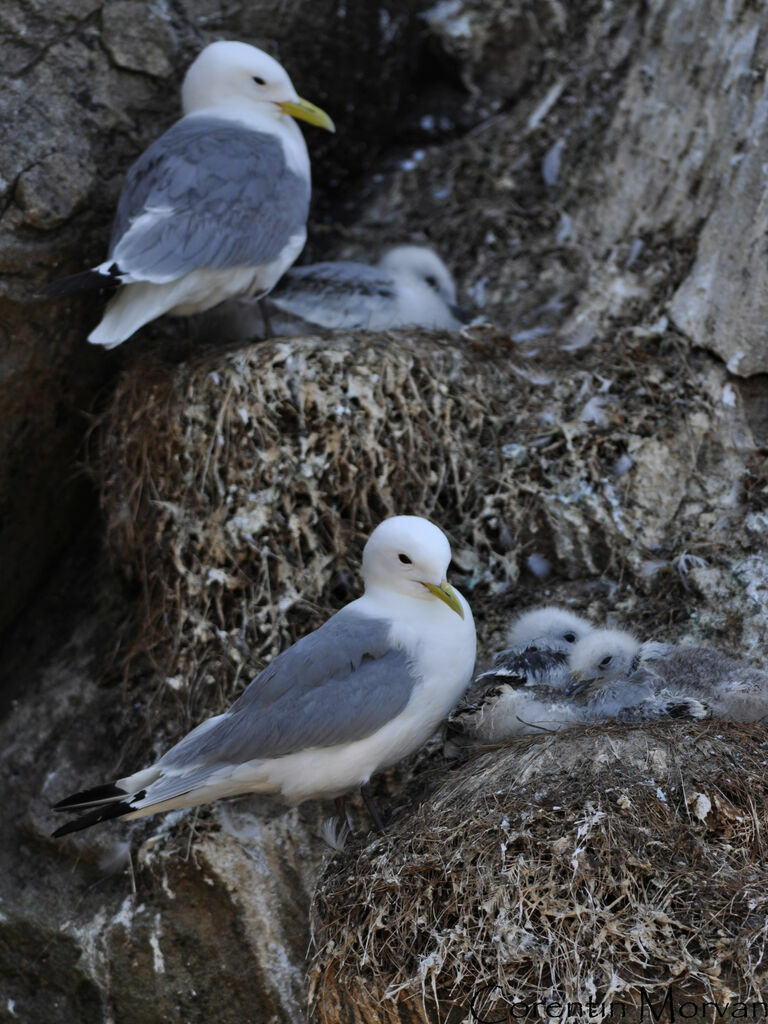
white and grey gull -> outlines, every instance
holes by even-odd
[[[264,296],[300,254],[305,242],[310,193],[310,163],[304,139],[294,117],[333,132],[333,122],[323,111],[299,97],[283,66],[263,51],[242,42],[220,41],[206,46],[188,69],[182,85],[182,116],[141,155],[127,173],[113,225],[107,259],[94,269],[49,287],[49,296],[116,284],[120,287],[88,341],[109,348],[119,345],[144,324],[164,314],[187,315],[200,312],[236,295]]]
[[[338,797],[358,786],[365,786],[373,773],[402,759],[424,743],[455,704],[471,678],[475,657],[475,628],[469,604],[445,579],[451,555],[448,540],[437,526],[418,516],[396,516],[381,523],[372,533],[363,551],[364,595],[343,608],[320,627],[280,654],[260,673],[228,711],[204,721],[151,766],[110,783],[80,792],[59,802],[54,809],[81,814],[55,832],[59,837],[113,817],[131,819],[248,792],[279,793],[291,803],[317,797]]]

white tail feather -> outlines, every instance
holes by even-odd
[[[88,337],[90,343],[110,349],[122,343],[146,323],[165,313],[174,307],[178,301],[179,282],[163,285],[142,282],[123,285],[120,291],[109,303],[101,321]]]

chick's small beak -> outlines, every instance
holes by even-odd
[[[443,579],[439,586],[434,584],[421,581],[423,586],[427,589],[436,597],[446,604],[463,619],[464,617],[464,611],[456,591],[448,584],[447,580]]]
[[[296,101],[288,101],[276,103],[280,110],[296,119],[302,120],[335,134],[335,126],[331,118],[320,108],[299,97]]]
[[[572,696],[581,692],[588,687],[593,680],[585,679],[581,672],[575,671],[569,675],[569,679],[564,691],[564,696]]]
[[[449,309],[454,318],[465,324],[469,324],[476,314],[468,307],[454,303],[449,305]]]

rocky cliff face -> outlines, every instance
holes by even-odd
[[[512,929],[508,893],[531,864],[531,846],[563,825],[547,796],[560,792],[553,764],[573,763],[585,785],[568,791],[568,844],[552,848],[558,870],[568,868],[585,821],[596,844],[615,834],[633,846],[624,817],[641,804],[650,831],[632,863],[578,856],[578,907],[613,875],[655,942],[667,927],[708,928],[677,904],[654,902],[652,877],[677,828],[676,866],[692,886],[705,856],[755,899],[733,949],[714,931],[683,961],[643,960],[648,991],[673,971],[681,986],[759,987],[763,975],[737,972],[759,939],[761,788],[744,766],[763,755],[760,733],[595,733],[515,748],[450,768],[434,745],[378,784],[398,823],[383,846],[360,835],[332,864],[320,827],[332,809],[314,804],[292,810],[253,800],[51,841],[50,803],[72,789],[136,767],[224,704],[275,651],[354,595],[361,541],[388,511],[429,514],[452,535],[452,579],[470,595],[487,658],[513,610],[546,598],[652,636],[710,642],[762,659],[768,630],[768,416],[761,280],[764,13],[756,5],[701,3],[490,4],[456,0],[434,6],[252,5],[227,13],[203,3],[161,6],[115,0],[100,5],[10,7],[3,15],[4,118],[10,142],[0,155],[3,294],[0,315],[0,492],[4,618],[16,613],[56,552],[64,558],[8,636],[3,659],[3,840],[0,846],[0,1021],[297,1021],[312,983],[313,1013],[326,1020],[427,1019],[463,1011],[483,971],[455,971],[464,936],[434,929],[419,909],[446,870],[464,879],[469,855],[458,839],[449,864],[430,861],[421,821],[459,837],[480,817],[499,839],[482,855],[482,887],[462,887],[462,921],[483,923],[472,956],[499,969],[540,945],[548,906],[525,902],[528,924]],[[34,297],[41,282],[98,260],[124,168],[176,115],[177,80],[201,43],[225,35],[268,45],[287,64],[301,92],[333,112],[344,144],[313,140],[317,194],[311,256],[373,258],[386,243],[428,240],[454,269],[461,289],[497,326],[469,328],[462,338],[416,334],[278,340],[233,354],[199,351],[180,367],[165,361],[168,340],[187,344],[183,320],[110,354],[89,352],[82,339],[97,313],[91,299],[43,305]],[[406,917],[387,918],[385,864],[397,861],[409,877]],[[94,491],[72,472],[86,426],[99,414],[86,451],[104,517],[88,516]],[[603,982],[564,965],[539,983],[542,994]],[[538,799],[517,793],[535,763],[546,778]],[[614,965],[628,999],[639,952]],[[418,801],[445,782],[448,787],[417,811]],[[593,963],[566,927],[561,937]],[[616,799],[599,797],[620,776]],[[364,898],[376,925],[353,906]],[[77,546],[66,540],[85,517]]]

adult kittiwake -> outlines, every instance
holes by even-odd
[[[305,143],[294,117],[334,132],[332,120],[321,110],[299,97],[282,65],[261,50],[241,42],[219,41],[206,46],[188,69],[182,85],[182,117],[141,155],[128,172],[115,216],[107,259],[94,269],[50,287],[49,296],[116,284],[120,287],[88,341],[109,348],[116,347],[146,323],[163,314],[186,315],[200,312],[236,295],[262,296],[268,293],[304,247],[310,194],[310,165]]]
[[[546,606],[526,611],[513,622],[507,638],[512,645],[496,655],[492,667],[476,677],[466,695],[449,717],[446,738],[449,746],[470,746],[500,743],[520,735],[560,729],[584,721],[581,709],[563,698],[562,693],[569,680],[568,654],[574,645],[595,628],[585,619],[560,607]]]
[[[336,797],[355,787],[366,785],[373,772],[396,762],[421,746],[453,707],[470,680],[475,660],[475,627],[468,603],[445,579],[451,555],[448,540],[439,528],[421,517],[398,516],[386,520],[374,530],[364,548],[362,566],[364,594],[331,617],[325,624],[277,656],[254,680],[227,712],[204,721],[149,768],[61,800],[55,810],[84,813],[55,832],[58,837],[113,817],[134,818],[248,792],[278,793],[293,803],[316,797]]]

